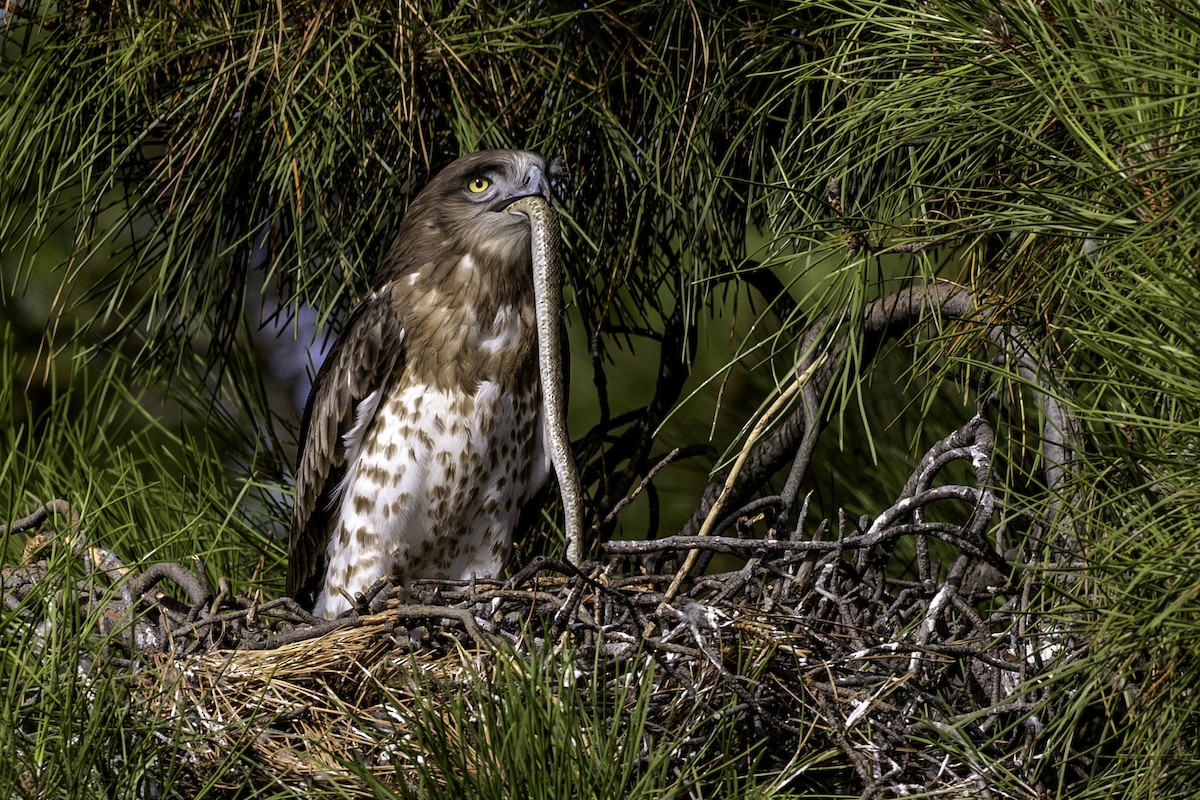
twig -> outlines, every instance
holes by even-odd
[[[142,573],[131,578],[129,585],[134,598],[141,598],[161,580],[170,579],[183,588],[188,595],[193,605],[206,604],[211,597],[209,587],[201,583],[198,578],[181,565],[172,563],[158,563],[150,566]]]
[[[449,619],[458,622],[479,646],[489,648],[494,647],[502,641],[480,628],[473,615],[468,609],[422,604],[399,605],[390,612],[403,619],[424,618],[432,618]]]
[[[806,367],[779,396],[757,420],[725,481],[720,494],[708,513],[697,537],[707,537],[719,518],[742,469],[754,446],[775,417],[790,401],[793,395],[805,385],[812,375],[826,361],[823,354]],[[664,595],[663,602],[668,602],[675,597],[685,578],[690,574],[700,553],[699,549],[692,549]]]
[[[72,526],[78,525],[79,516],[64,499],[55,499],[46,503],[28,515],[12,522],[11,527],[4,525],[0,525],[0,535],[12,532],[22,532],[36,527],[42,524],[50,515],[55,514],[67,518]]]

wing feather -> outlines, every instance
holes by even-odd
[[[311,609],[324,581],[326,550],[336,519],[348,463],[355,457],[386,391],[404,363],[404,325],[389,285],[365,298],[353,311],[347,325],[318,372],[302,418],[292,526],[290,534],[287,592],[302,605]]]

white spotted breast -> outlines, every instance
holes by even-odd
[[[422,384],[405,385],[382,401],[368,430],[352,430],[364,439],[347,442],[347,452],[356,454],[348,466],[340,496],[339,523],[328,541],[326,581],[314,608],[315,615],[333,617],[351,606],[350,598],[390,571],[403,583],[415,578],[447,578],[494,577],[502,568],[522,506],[545,483],[549,470],[540,391],[514,392],[492,381],[482,381],[473,395]],[[369,397],[363,403],[380,402]]]

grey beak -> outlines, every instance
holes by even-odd
[[[541,168],[536,166],[531,168],[524,181],[524,188],[526,195],[539,194],[549,201],[551,196],[549,180]]]

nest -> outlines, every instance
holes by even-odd
[[[978,415],[928,452],[903,495],[875,518],[820,523],[806,536],[807,503],[791,536],[751,537],[762,516],[738,515],[739,536],[703,535],[605,543],[606,561],[576,565],[537,558],[504,583],[417,582],[400,596],[387,585],[372,587],[352,613],[334,621],[316,620],[286,598],[267,602],[210,591],[202,575],[168,563],[136,573],[76,532],[69,545],[88,570],[76,588],[82,605],[112,622],[111,668],[132,671],[143,712],[173,722],[176,746],[185,745],[187,781],[232,789],[247,783],[287,784],[299,790],[329,782],[364,792],[355,775],[367,770],[385,781],[402,779],[421,754],[411,738],[412,702],[443,694],[448,705],[457,686],[486,674],[498,658],[566,651],[585,675],[600,667],[612,690],[648,675],[655,683],[648,717],[660,735],[678,734],[681,762],[721,720],[736,717],[745,742],[763,744],[764,767],[788,786],[829,786],[805,774],[800,755],[818,748],[840,754],[841,785],[857,785],[863,797],[898,797],[931,790],[986,797],[995,768],[1021,773],[1036,755],[1041,723],[1029,709],[1046,706],[1051,698],[1015,690],[1045,665],[1046,641],[1021,630],[1033,594],[1027,573],[984,535],[994,503],[986,486],[933,486],[933,478],[955,460],[968,460],[977,475],[986,475],[992,440],[990,425]],[[47,573],[36,557],[55,535],[43,532],[32,539],[23,566],[5,571],[5,600],[15,607]],[[925,522],[922,511],[933,502],[959,504],[965,520],[954,523]],[[889,567],[901,551],[916,562],[916,574],[900,580]],[[715,573],[704,561],[714,554],[737,555],[738,568]],[[676,567],[658,574],[644,572],[648,555]],[[163,584],[176,583],[191,602],[174,600]],[[233,768],[225,756],[238,747],[246,752]],[[37,514],[17,525],[38,525]]]
[[[755,424],[742,453],[714,482],[694,516],[677,536],[600,544],[601,560],[578,565],[539,557],[504,582],[418,582],[400,592],[381,584],[362,595],[354,611],[334,621],[316,620],[287,598],[268,601],[211,589],[201,563],[128,569],[114,553],[89,545],[65,503],[52,502],[12,527],[37,531],[55,512],[73,521],[63,534],[41,532],[31,537],[22,565],[4,570],[2,598],[32,629],[62,608],[35,598],[74,592],[82,612],[98,615],[109,638],[107,668],[133,674],[140,709],[175,726],[172,746],[188,753],[183,780],[199,786],[288,785],[298,790],[334,783],[345,793],[363,792],[363,774],[398,782],[414,774],[423,753],[412,733],[417,706],[439,708],[447,721],[462,707],[465,688],[515,659],[538,660],[553,652],[571,660],[596,698],[650,684],[644,729],[672,745],[681,770],[721,726],[761,755],[753,767],[780,787],[883,798],[925,793],[967,797],[1006,796],[997,775],[1035,776],[1046,723],[1069,698],[1056,698],[1041,676],[1068,665],[1082,653],[1038,615],[1046,588],[1032,566],[1062,564],[1072,537],[1069,502],[1052,503],[1036,515],[1021,513],[1023,487],[1005,487],[992,473],[995,434],[988,412],[998,393],[982,389],[975,414],[925,452],[898,496],[872,516],[815,520],[798,492],[819,432],[819,400],[845,353],[836,347],[803,362],[795,380]],[[878,337],[911,324],[931,302],[950,318],[977,313],[970,294],[940,285],[890,296],[868,308],[863,325]],[[1065,496],[1075,424],[1053,389],[1033,392],[1042,418],[1043,487],[1053,496]],[[1013,330],[995,327],[986,334],[1011,369],[1034,386],[1053,384],[1048,370]],[[43,591],[52,573],[40,555],[50,543],[65,544],[84,567],[76,584]],[[764,495],[767,478],[782,468],[788,473],[781,492]],[[626,707],[596,701],[621,727]],[[823,753],[822,775],[810,774],[813,752]],[[644,473],[644,488],[672,453]]]

